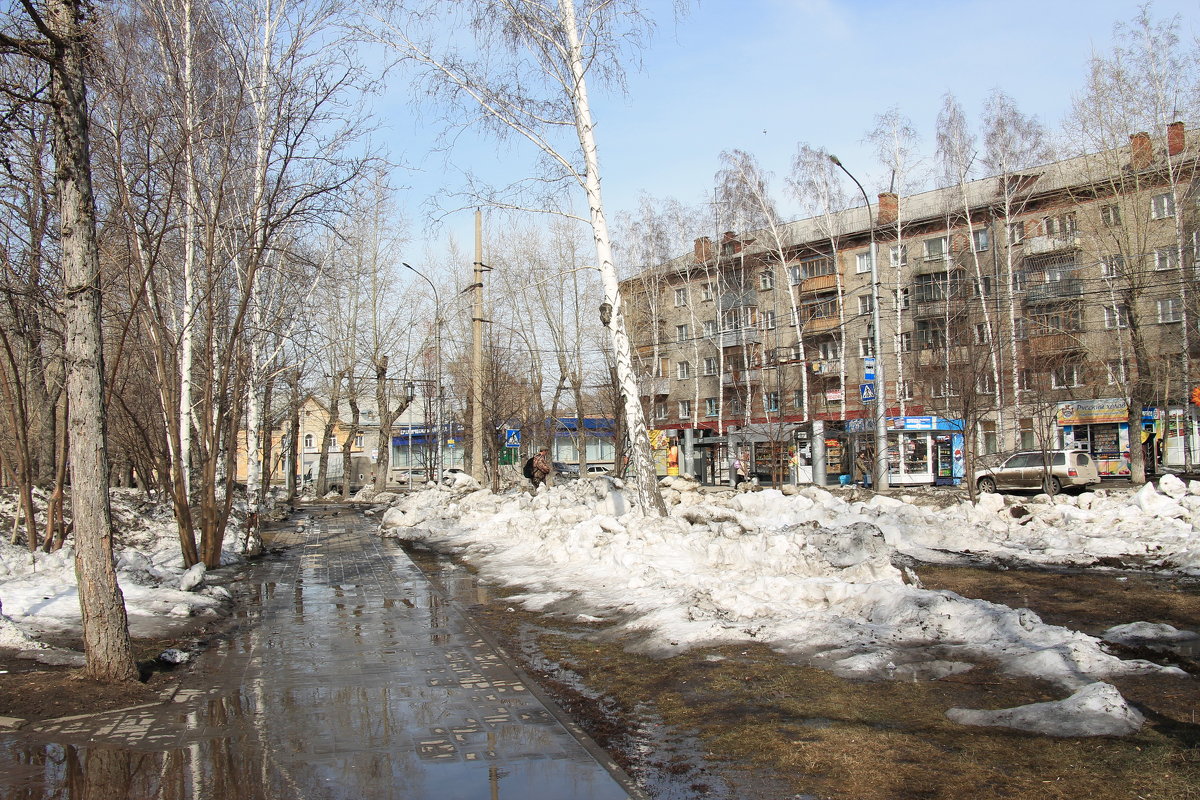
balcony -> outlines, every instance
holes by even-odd
[[[1026,289],[1025,304],[1032,305],[1050,303],[1082,297],[1083,291],[1083,282],[1076,277],[1038,284],[1028,285]]]
[[[828,316],[815,316],[803,321],[802,327],[802,331],[805,336],[818,334],[838,328],[839,322],[837,315],[832,315]]]
[[[1066,333],[1057,333],[1038,336],[1031,336],[1025,343],[1024,349],[1027,357],[1035,358],[1050,355],[1077,351],[1082,349],[1083,345],[1078,334]]]
[[[945,255],[934,257],[924,258],[915,260],[911,267],[910,272],[912,276],[952,272],[961,268],[951,256]]]
[[[761,338],[761,332],[756,328],[746,328],[735,330],[721,332],[720,345],[723,348],[741,346],[749,344],[757,344]]]
[[[1028,237],[1024,240],[1024,256],[1029,256],[1069,250],[1079,249],[1081,245],[1079,237],[1074,233],[1048,235]]]
[[[837,286],[838,274],[830,274],[811,277],[802,281],[800,285],[800,290],[802,294],[814,293],[818,292],[834,290]]]
[[[761,383],[762,369],[756,369],[738,370],[722,374],[722,387],[726,388],[734,386],[756,385]]]
[[[669,394],[670,388],[670,378],[662,376],[648,376],[643,376],[638,380],[639,396],[644,397],[664,396]]]

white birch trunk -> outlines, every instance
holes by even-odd
[[[644,511],[651,516],[666,516],[666,508],[658,488],[643,409],[639,399],[637,382],[632,365],[630,342],[626,331],[620,289],[613,259],[610,237],[602,201],[598,157],[585,77],[584,53],[578,30],[573,0],[558,0],[568,41],[568,59],[575,86],[573,105],[577,132],[585,161],[585,187],[606,303],[609,307],[607,326],[612,340],[619,387],[622,394],[631,449],[637,495]]]

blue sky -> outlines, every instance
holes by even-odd
[[[738,147],[755,155],[764,168],[774,173],[776,193],[785,201],[782,178],[800,141],[834,151],[873,194],[885,176],[864,139],[878,115],[895,106],[910,118],[932,155],[933,127],[945,93],[953,92],[974,122],[993,87],[1003,88],[1023,110],[1056,129],[1083,83],[1089,56],[1110,46],[1114,22],[1131,20],[1139,4],[1125,0],[896,1],[892,0],[708,0],[677,23],[671,19],[669,0],[653,0],[660,22],[641,71],[631,75],[625,97],[593,92],[606,205],[611,213],[634,208],[641,192],[698,205],[710,191],[721,151]],[[531,171],[534,157],[531,147],[505,147],[461,137],[452,158],[457,164],[483,166],[488,175],[518,177]],[[421,237],[420,199],[459,178],[443,173],[440,157],[424,160],[425,171],[397,176],[410,187],[405,202],[414,235]],[[1179,14],[1187,40],[1200,33],[1200,1],[1156,0],[1152,11],[1159,19]],[[429,121],[413,125],[400,117],[391,129],[408,160],[422,162]],[[470,246],[470,213],[448,226],[461,243]]]

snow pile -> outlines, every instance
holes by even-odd
[[[895,554],[1015,548],[1014,540],[1075,557],[1068,547],[1101,539],[1112,543],[1111,523],[1074,516],[1067,535],[1043,520],[1038,537],[993,498],[936,512],[883,496],[852,504],[813,486],[787,496],[776,490],[717,495],[701,493],[686,482],[666,481],[664,492],[671,506],[671,516],[659,520],[628,512],[620,481],[584,479],[537,493],[502,497],[483,491],[437,489],[407,496],[383,516],[381,533],[457,552],[478,567],[484,580],[525,589],[514,599],[530,610],[599,617],[613,622],[613,631],[634,634],[637,650],[665,657],[696,645],[758,641],[844,675],[868,677],[937,677],[968,669],[971,661],[994,661],[1010,674],[1042,676],[1072,689],[1111,675],[1175,670],[1143,661],[1124,661],[1105,652],[1095,637],[1044,623],[1032,612],[912,586],[892,561]],[[1035,503],[1034,519],[1066,519],[1052,505]],[[1177,534],[1173,517],[1161,522],[1162,542]],[[1142,538],[1149,523],[1142,511]]]
[[[232,597],[225,587],[206,585],[203,564],[184,569],[177,530],[170,508],[149,502],[137,490],[113,489],[112,494],[117,576],[123,593],[132,633],[136,636],[159,635],[171,622],[197,616],[216,616],[224,613]],[[28,650],[42,646],[34,640],[42,636],[78,633],[81,624],[73,548],[70,539],[63,548],[49,554],[0,541],[0,597],[3,601],[0,618],[0,647]],[[242,559],[234,550],[242,524],[231,519],[222,556],[222,564],[233,564]]]
[[[1136,733],[1145,721],[1143,715],[1127,703],[1116,688],[1107,683],[1097,682],[1083,687],[1064,700],[1039,703],[995,711],[951,708],[945,714],[952,721],[965,725],[1005,727],[1045,735],[1061,737],[1094,736],[1121,736]]]

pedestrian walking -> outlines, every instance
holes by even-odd
[[[525,474],[531,481],[533,491],[536,492],[539,486],[546,482],[547,477],[553,469],[550,459],[550,451],[548,447],[543,447],[527,462]]]
[[[731,466],[731,472],[732,486],[736,489],[742,481],[746,480],[747,476],[745,468],[745,464],[742,458],[735,456]]]

